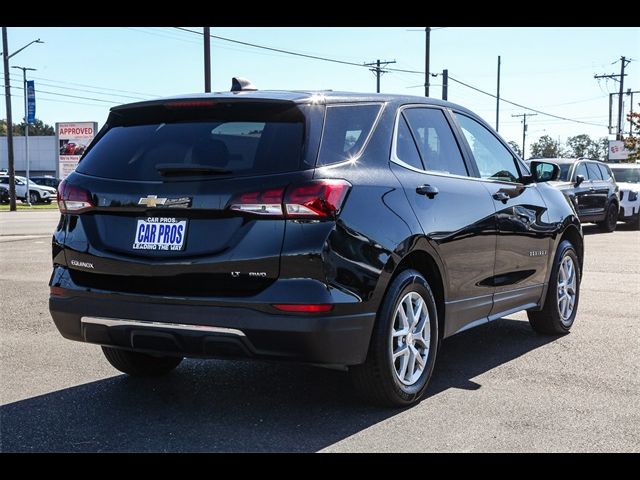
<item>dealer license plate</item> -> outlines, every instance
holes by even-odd
[[[168,217],[149,217],[144,219],[138,219],[132,248],[136,250],[180,251],[184,249],[187,226],[187,220]]]

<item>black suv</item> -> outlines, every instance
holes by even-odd
[[[463,107],[430,98],[333,92],[237,91],[141,102],[112,108],[106,123],[72,173],[59,187],[60,222],[53,236],[53,272],[50,282],[50,312],[63,337],[102,345],[105,356],[115,368],[132,375],[158,375],[174,369],[184,357],[236,356],[290,360],[348,369],[357,388],[370,400],[384,405],[406,405],[418,400],[427,386],[442,338],[525,309],[533,328],[545,334],[568,333],[577,313],[583,253],[583,235],[575,210],[560,191],[546,183],[560,173],[556,165],[537,161],[530,170],[483,120]]]
[[[619,188],[608,165],[602,162],[583,158],[575,159],[558,158],[543,160],[555,163],[560,167],[560,175],[557,182],[551,182],[565,193],[574,204],[582,223],[596,223],[603,232],[611,232],[615,230],[618,221],[620,201],[619,196]]]

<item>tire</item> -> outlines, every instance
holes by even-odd
[[[105,357],[113,367],[122,372],[132,376],[143,377],[160,376],[168,373],[177,367],[182,362],[182,357],[154,356],[148,354],[120,349],[103,346],[102,349]]]
[[[34,191],[30,191],[29,194],[29,203],[34,204],[40,203],[41,199],[40,195],[38,192]]]
[[[528,319],[533,330],[540,334],[559,335],[569,333],[575,319],[579,304],[581,275],[579,259],[573,246],[569,241],[563,240],[558,247],[556,253],[543,309],[539,311],[527,311]],[[566,270],[561,270],[561,266],[567,258],[571,261],[573,268],[573,306],[570,312],[566,310],[561,312],[569,300],[565,300],[561,305],[558,299],[560,291],[559,281],[566,279]],[[571,287],[565,289],[570,298]]]
[[[599,227],[601,231],[609,233],[614,231],[616,229],[618,218],[619,212],[619,208],[617,203],[610,203],[609,207],[608,207],[606,216],[603,221],[598,223],[598,227]]]
[[[418,402],[425,392],[433,371],[439,343],[437,307],[430,286],[424,277],[415,270],[409,269],[401,272],[393,279],[384,298],[378,313],[365,363],[350,368],[350,373],[354,386],[360,395],[370,403],[388,407],[404,407]],[[407,329],[413,314],[407,315],[407,323],[403,326],[399,308],[406,314],[409,308],[417,310],[419,299],[423,302],[421,313],[413,327]],[[394,362],[392,351],[406,351],[407,355],[400,355]],[[396,335],[403,328],[409,331],[409,335]],[[399,345],[412,345],[413,349],[407,347],[403,348]],[[409,375],[413,363],[414,376]],[[416,351],[422,361],[417,361]],[[423,318],[423,312],[428,313]],[[404,380],[399,379],[402,374]]]

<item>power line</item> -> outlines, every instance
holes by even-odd
[[[601,127],[606,127],[605,125],[582,121],[556,115],[552,114],[511,101],[504,98],[501,98],[500,100],[518,107],[535,112],[539,114],[563,120],[583,124],[591,125]],[[484,94],[492,97],[497,99],[496,95],[490,93],[473,86],[454,78],[449,75],[449,79],[466,87]]]
[[[117,92],[128,93],[146,96],[154,96],[154,94],[140,92],[136,91],[117,89],[94,85],[72,82],[52,79],[43,77],[35,76],[29,76],[35,80],[42,80],[61,84],[78,86],[91,88],[108,91]],[[17,74],[9,74],[14,76],[15,79]]]
[[[96,101],[107,103],[111,105],[117,104],[118,103],[112,100],[107,100],[89,97],[80,96],[65,94],[37,89],[35,93],[42,93],[59,96],[71,98],[83,99],[87,100]],[[14,86],[11,88],[21,89],[19,90],[24,90],[24,87]]]
[[[210,34],[210,37],[216,39],[261,49],[311,59],[347,65],[367,68],[367,65],[359,63],[316,55],[308,54],[272,47],[252,43],[233,39],[216,35]],[[389,68],[390,71],[419,74],[423,74],[425,73],[415,70],[400,69],[394,68]],[[197,31],[182,27],[173,27],[173,28],[202,36],[202,32]]]
[[[305,54],[288,50],[261,45],[237,40],[216,35],[209,35],[213,38],[256,48],[317,60],[359,67],[367,67],[367,65],[315,55]],[[544,115],[562,120],[601,127],[606,127],[603,125],[590,122],[586,122],[552,114],[533,108],[502,98],[499,99],[503,102]],[[449,75],[449,79],[466,87],[497,99],[497,96],[454,78]],[[400,72],[424,75],[424,71],[390,68],[385,69],[390,72]],[[201,32],[182,27],[172,27],[177,29],[199,35],[204,35]]]
[[[146,100],[150,98],[149,96],[143,97],[120,94],[104,93],[99,91],[83,89],[79,88],[73,88],[56,85],[45,81],[38,81],[38,86],[45,86],[53,88],[65,90],[82,92],[101,95],[106,96],[139,100]],[[17,81],[18,79],[14,77],[12,80]]]
[[[70,104],[82,105],[96,107],[104,108],[108,108],[106,105],[90,103],[82,102],[78,102],[66,100],[61,100],[48,98],[39,96],[37,101],[43,101],[59,103]],[[21,99],[24,98],[20,95],[11,94],[12,99],[13,98]],[[21,88],[19,87],[11,87],[14,88]]]

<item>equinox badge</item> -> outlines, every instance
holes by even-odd
[[[191,207],[191,198],[187,197],[173,198],[173,199],[161,197],[160,198],[156,195],[147,195],[147,197],[141,197],[138,202],[138,205],[144,205],[147,207],[152,207],[163,206],[171,208],[172,207]]]

